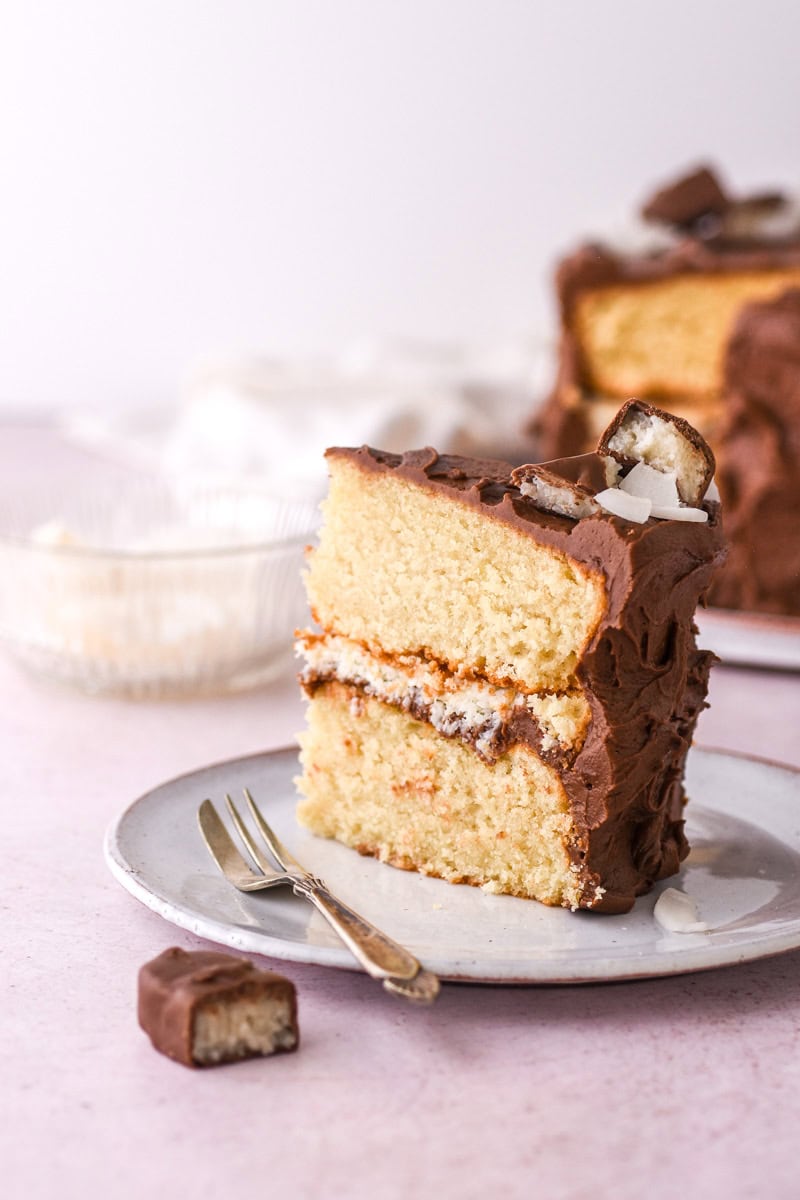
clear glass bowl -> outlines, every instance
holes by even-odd
[[[57,490],[16,488],[0,505],[0,633],[17,659],[48,677],[90,691],[141,697],[201,694],[243,689],[270,680],[291,666],[294,629],[306,619],[301,577],[304,547],[312,540],[318,519],[316,504],[275,498],[258,489],[179,487],[160,480],[122,477],[106,484]]]

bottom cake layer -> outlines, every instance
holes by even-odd
[[[304,798],[298,808],[298,820],[318,835],[333,838],[392,865],[457,882],[479,885],[489,892],[514,894],[552,905],[576,908],[591,903],[580,866],[572,860],[569,849],[574,839],[569,803],[557,770],[540,759],[530,747],[516,744],[490,764],[461,742],[441,735],[432,726],[341,683],[319,685],[309,703],[307,731],[301,736],[303,774],[298,783]],[[604,889],[597,887],[593,899],[600,901]]]

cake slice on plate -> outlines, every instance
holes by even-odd
[[[569,908],[624,912],[654,881],[674,873],[688,850],[683,831],[683,768],[696,719],[704,704],[711,655],[696,648],[693,613],[723,552],[719,505],[708,493],[715,462],[705,442],[684,422],[647,405],[630,402],[606,431],[595,454],[514,469],[506,463],[440,455],[432,448],[398,456],[367,448],[329,450],[330,488],[319,545],[311,554],[306,586],[317,629],[300,637],[310,712],[302,742],[299,819],[309,828],[393,865]]]

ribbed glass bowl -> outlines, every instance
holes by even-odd
[[[304,548],[313,538],[319,514],[315,504],[276,498],[257,489],[180,487],[161,481],[139,478],[48,494],[41,488],[8,496],[0,503],[0,633],[17,659],[46,676],[87,691],[141,697],[197,695],[243,689],[270,680],[291,667],[294,629],[306,619],[301,576]]]

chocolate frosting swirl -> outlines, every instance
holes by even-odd
[[[715,605],[789,615],[800,613],[800,363],[800,289],[791,289],[775,300],[743,308],[728,346],[725,365],[726,412],[718,440],[718,482],[725,498],[726,528],[731,550],[725,569],[715,582],[710,597]]]

